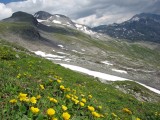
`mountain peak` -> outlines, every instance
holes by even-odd
[[[35,25],[39,22],[33,17],[33,15],[20,11],[13,13],[11,17],[5,19],[2,21],[13,22],[27,22]]]
[[[137,21],[141,19],[146,20],[160,20],[160,16],[156,14],[148,13],[139,13],[141,14],[137,14],[130,19],[130,21]]]
[[[53,15],[45,11],[39,11],[35,13],[34,16],[34,17],[38,19],[45,20],[52,16]]]

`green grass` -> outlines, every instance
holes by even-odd
[[[62,67],[42,58],[37,57],[33,55],[26,50],[14,45],[8,43],[0,40],[0,92],[0,104],[1,102],[0,111],[0,115],[2,120],[25,119],[23,120],[36,119],[40,120],[45,119],[51,119],[46,114],[47,109],[51,107],[55,109],[56,113],[57,114],[53,115],[61,120],[63,111],[60,106],[65,104],[68,108],[68,112],[71,116],[71,120],[80,120],[84,119],[89,120],[95,119],[114,120],[118,119],[125,120],[135,120],[136,116],[144,120],[159,120],[159,117],[156,113],[160,114],[160,103],[156,103],[142,102],[138,101],[130,95],[121,92],[114,88],[114,85],[110,84],[104,84],[93,78],[89,76],[78,73]],[[43,97],[38,100],[36,104],[24,102],[19,101],[18,96],[20,92],[26,93],[29,98],[33,96],[41,95]],[[79,105],[75,105],[72,100],[69,100],[64,96],[68,94],[73,94],[77,96],[79,101],[82,98],[81,94],[84,94],[87,101],[84,107],[80,107]],[[88,105],[94,106],[97,112],[104,115],[104,118],[94,118],[91,113],[87,108]],[[37,114],[33,114],[30,109],[31,106],[38,107],[41,111]],[[48,96],[53,97],[58,100],[58,103],[56,104],[49,101]],[[70,88],[72,91],[64,91],[59,88],[60,85],[64,85],[66,88]],[[18,102],[14,104],[8,103],[12,99],[17,99]],[[131,114],[123,111],[124,108],[127,108],[133,113]],[[39,86],[40,84],[44,85],[45,89],[41,90]],[[62,83],[57,83],[56,79],[61,79]],[[92,95],[94,97],[92,99],[88,99],[88,95]],[[102,109],[100,109],[96,106],[102,106]],[[111,113],[114,113],[118,116],[116,117]],[[75,89],[76,93],[74,94]]]

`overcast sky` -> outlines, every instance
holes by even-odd
[[[119,23],[129,19],[134,15],[137,14],[144,12],[159,14],[160,14],[160,0],[0,0],[0,19],[2,19],[11,16],[12,13],[18,11],[22,11],[27,12],[33,14],[36,12],[41,10],[46,11],[53,14],[61,14],[65,15],[69,17],[73,20],[79,23],[91,26],[95,26],[104,24]]]

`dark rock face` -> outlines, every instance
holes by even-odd
[[[131,18],[131,19],[120,24],[103,25],[96,27],[93,28],[94,31],[106,34],[110,36],[115,38],[126,39],[134,41],[141,41],[139,40],[155,42],[160,43],[160,15],[146,13],[142,13],[137,15],[136,15]]]
[[[30,23],[34,25],[37,25],[38,23],[38,22],[34,17],[33,15],[23,12],[20,11],[18,12],[13,13],[11,17],[5,19],[2,21],[11,22],[26,22]]]

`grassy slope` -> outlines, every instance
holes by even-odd
[[[138,101],[131,96],[123,93],[117,90],[111,85],[103,84],[91,77],[74,72],[70,70],[64,68],[49,61],[35,56],[25,50],[14,45],[14,46],[3,41],[1,41],[0,44],[0,92],[0,100],[1,104],[0,109],[0,115],[2,120],[11,119],[27,119],[30,115],[30,117],[34,117],[28,112],[23,112],[28,110],[19,102],[17,106],[9,104],[9,100],[15,98],[17,99],[17,95],[21,92],[26,93],[30,96],[34,96],[38,94],[42,95],[42,103],[35,105],[40,108],[42,114],[38,114],[39,119],[47,119],[44,114],[47,108],[53,106],[56,111],[59,111],[56,116],[62,119],[60,113],[62,112],[60,109],[60,104],[65,104],[66,102],[58,87],[52,88],[51,84],[58,84],[56,83],[49,83],[49,79],[54,79],[56,74],[57,75],[63,78],[61,85],[62,84],[72,89],[77,89],[77,97],[82,93],[87,96],[89,94],[93,95],[93,100],[89,101],[89,99],[86,104],[91,105],[95,107],[99,105],[103,106],[103,109],[98,111],[103,114],[107,113],[108,115],[103,120],[110,119],[114,119],[119,118],[123,120],[130,120],[135,117],[122,111],[123,108],[127,108],[131,110],[133,115],[146,120],[151,120],[151,117],[153,118],[152,120],[158,120],[158,116],[155,116],[155,112],[160,112],[160,103],[143,103]],[[87,108],[79,109],[72,107],[68,111],[71,115],[73,120],[83,119],[82,115],[79,119],[80,114],[79,113],[83,114],[87,114],[86,119],[93,119],[88,112],[83,113]],[[47,96],[53,96],[61,102],[57,105],[50,104],[47,100]],[[39,89],[39,84],[43,84],[46,89],[42,93]],[[113,112],[119,117],[110,117]],[[77,113],[74,111],[78,111]]]

